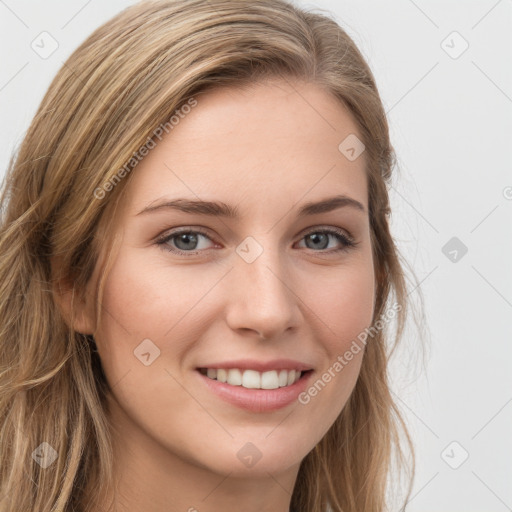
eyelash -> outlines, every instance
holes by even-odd
[[[346,252],[353,248],[359,244],[350,236],[340,229],[334,228],[319,228],[310,231],[304,234],[301,240],[309,235],[318,233],[336,236],[335,237],[344,245],[341,248],[332,250],[321,250],[317,251],[310,249],[314,252],[325,254],[329,254],[338,253],[342,251]],[[186,256],[195,255],[207,250],[185,251],[174,248],[169,248],[168,243],[170,241],[174,238],[182,234],[200,234],[213,241],[206,231],[198,228],[192,230],[188,228],[172,232],[157,239],[156,244],[163,250],[182,256]]]

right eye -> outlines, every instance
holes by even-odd
[[[204,231],[195,229],[181,229],[167,234],[157,240],[156,244],[160,246],[163,249],[175,254],[184,255],[196,254],[204,250],[209,248],[207,247],[197,247],[201,245],[201,238],[212,240]]]

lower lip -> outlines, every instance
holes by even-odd
[[[296,382],[292,385],[269,390],[259,389],[249,389],[242,386],[233,386],[210,378],[202,374],[197,370],[198,374],[211,391],[224,400],[238,407],[253,412],[268,412],[277,410],[285,407],[296,401],[300,393],[304,391],[313,371],[308,371]]]

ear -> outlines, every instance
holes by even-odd
[[[94,322],[95,314],[94,302],[88,289],[84,290],[78,290],[75,285],[74,281],[70,278],[61,277],[54,281],[52,292],[55,301],[67,325],[75,331],[84,334],[94,334],[95,324]]]

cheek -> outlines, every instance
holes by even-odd
[[[364,258],[356,264],[330,273],[324,280],[318,281],[313,293],[308,293],[308,303],[314,305],[314,309],[324,325],[329,352],[338,352],[342,350],[367,327],[371,324],[374,311],[374,294],[375,280],[371,258]]]
[[[106,281],[103,296],[103,308],[107,316],[102,323],[103,334],[108,335],[107,329],[121,329],[133,339],[153,336],[157,340],[163,339],[164,335],[174,328],[186,315],[208,289],[208,283],[203,279],[194,279],[193,267],[183,268],[177,266],[173,268],[160,264],[162,260],[144,257],[144,251],[132,251],[128,255],[119,257]],[[215,276],[211,276],[214,284]]]
[[[105,282],[102,304],[102,317],[99,329],[95,337],[103,364],[110,381],[116,382],[129,371],[138,375],[145,368],[136,357],[134,351],[153,346],[141,343],[148,338],[155,346],[154,351],[158,356],[150,368],[174,366],[183,359],[192,346],[191,340],[199,339],[202,333],[217,312],[216,305],[211,300],[211,292],[226,271],[222,266],[215,266],[201,273],[192,265],[170,265],[165,253],[156,253],[156,257],[148,258],[148,249],[135,250],[131,249],[120,252]]]
[[[180,286],[179,275],[173,286],[173,290],[178,289],[184,290],[179,296],[169,290],[168,280],[164,280],[156,265],[149,265],[136,255],[135,251],[121,251],[105,282],[102,299],[102,312],[100,326],[95,336],[102,362],[111,381],[115,381],[129,370],[140,369],[140,362],[136,360],[134,352],[144,340],[150,339],[159,350],[162,334],[171,329],[176,317],[179,313],[179,306],[188,287]],[[155,348],[152,357],[158,352]]]
[[[299,402],[307,410],[309,415],[320,419],[312,427],[311,435],[322,436],[332,424],[343,408],[354,388],[359,374],[364,355],[365,343],[361,341],[367,328],[371,326],[374,308],[374,288],[375,282],[371,257],[336,272],[331,272],[329,279],[317,280],[316,291],[309,294],[308,304],[314,304],[314,312],[320,318],[316,325],[324,333],[316,338],[325,355],[324,364],[319,370],[304,393],[299,398]]]

